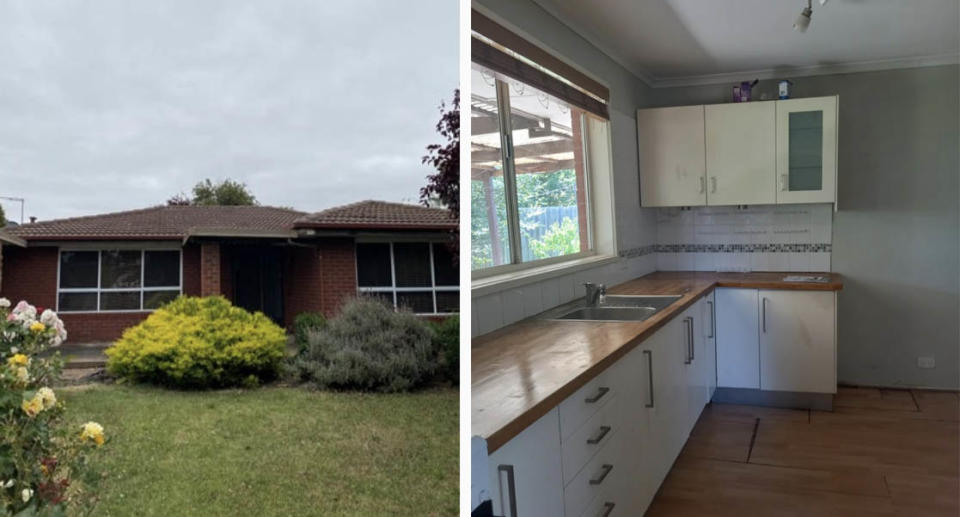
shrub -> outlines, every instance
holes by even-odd
[[[409,312],[395,311],[378,300],[370,298],[358,298],[347,303],[338,316],[330,320],[324,330],[308,332],[307,347],[288,363],[286,370],[291,380],[312,383],[320,387],[339,389],[355,389],[388,392],[404,391],[423,383],[436,371],[437,357],[432,343],[433,333],[426,323]]]
[[[250,386],[275,378],[284,355],[286,340],[285,331],[261,313],[251,313],[233,306],[222,296],[204,298],[180,297],[153,313],[141,323],[126,330],[118,341],[106,350],[108,372],[128,380],[188,388],[211,388],[243,385]]]
[[[316,312],[305,312],[297,315],[294,321],[294,332],[295,342],[299,350],[303,350],[306,346],[309,332],[322,330],[326,327],[327,321],[323,314]]]
[[[64,405],[49,386],[57,382],[63,362],[58,353],[46,354],[48,348],[57,346],[67,338],[63,323],[53,311],[39,309],[23,301],[11,310],[8,299],[0,298],[0,508],[4,515],[28,516],[55,516],[83,514],[91,510],[95,499],[93,490],[100,476],[88,467],[89,452],[105,444],[103,427],[94,422],[67,428],[62,421]]]
[[[459,383],[459,355],[460,353],[459,316],[451,316],[439,322],[431,322],[431,326],[434,332],[434,347],[440,355],[440,369],[443,377],[455,383]]]

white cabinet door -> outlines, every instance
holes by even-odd
[[[560,435],[558,410],[555,408],[491,454],[488,459],[491,493],[495,515],[506,517],[562,517],[564,509]]]
[[[703,337],[702,298],[686,310],[683,316],[688,322],[688,326],[686,338],[688,342],[689,355],[686,361],[687,372],[685,385],[687,392],[687,403],[686,418],[683,429],[683,436],[687,437],[695,425],[706,403],[707,383],[706,369],[707,359],[704,354]]]
[[[640,177],[641,205],[645,207],[689,206],[702,206],[706,204],[705,154],[704,131],[704,106],[677,107],[645,109],[637,111],[638,146]]]
[[[711,400],[717,385],[716,354],[716,325],[715,302],[715,293],[712,292],[703,298],[701,303],[703,324],[702,325],[702,352],[704,369],[703,374],[706,378],[705,382],[707,390],[706,397],[707,403]]]
[[[758,293],[756,289],[719,288],[715,290],[716,334],[717,382],[719,387],[760,389],[760,373]]]
[[[776,117],[777,181],[776,200],[778,204],[797,203],[836,202],[838,97],[831,97],[795,99],[776,101]]]
[[[835,338],[835,293],[831,291],[807,291],[761,290],[759,294],[761,327],[760,338],[760,382],[762,390],[826,393],[836,393]]]
[[[776,101],[736,103],[705,106],[705,139],[706,171],[708,184],[707,205],[774,204],[776,200],[775,184],[776,158]]]

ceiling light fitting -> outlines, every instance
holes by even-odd
[[[806,32],[811,22],[812,10],[812,0],[808,0],[807,6],[803,9],[793,25],[793,29],[802,33]],[[826,4],[828,0],[819,0],[820,5],[822,6]]]

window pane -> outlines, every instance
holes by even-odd
[[[398,307],[403,308],[415,313],[434,313],[433,300],[433,293],[429,292],[397,292],[397,299]]]
[[[393,292],[365,292],[360,295],[365,297],[379,300],[390,308],[394,308]]]
[[[175,299],[180,294],[178,290],[172,290],[168,291],[145,291],[143,296],[144,310],[152,310],[160,308],[163,305]]]
[[[390,259],[390,245],[386,243],[362,243],[357,245],[357,264],[358,286],[363,287],[388,287],[392,286]]]
[[[101,252],[101,288],[122,288],[139,287],[141,278],[141,252],[137,250],[107,250]]]
[[[436,292],[437,308],[437,312],[442,313],[459,313],[459,292]]]
[[[432,287],[431,278],[429,248],[427,243],[394,243],[394,262],[397,287]]]
[[[134,292],[101,292],[100,297],[100,311],[119,310],[140,310],[140,291]]]
[[[180,251],[145,251],[144,282],[146,287],[168,287],[180,285]]]
[[[59,311],[63,312],[76,311],[97,311],[97,293],[60,293],[58,298],[59,307]]]
[[[471,224],[472,270],[480,269],[508,263],[510,255],[503,176],[503,167],[495,75],[488,70],[474,65],[472,72],[470,156],[471,164]]]
[[[586,172],[583,151],[582,111],[571,107],[556,98],[515,80],[509,80],[510,102],[513,125],[513,148],[522,248],[522,261],[529,261],[577,253],[588,250],[589,246],[586,230],[587,205],[585,192]]]
[[[439,286],[459,286],[459,276],[458,265],[448,246],[442,243],[433,243],[433,251],[435,284]]]
[[[96,288],[97,284],[97,275],[98,255],[98,251],[63,251],[60,256],[60,287],[65,288]]]

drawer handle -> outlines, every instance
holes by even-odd
[[[597,477],[589,480],[589,485],[597,485],[601,484],[608,475],[613,469],[613,465],[609,464],[603,464],[602,467],[602,473]]]
[[[606,394],[611,390],[607,387],[600,387],[597,394],[592,397],[585,398],[586,403],[594,403],[598,401]]]
[[[615,507],[615,503],[611,502],[605,502],[602,511],[598,515],[598,517],[609,517]]]
[[[509,516],[504,517],[517,517],[517,503],[515,482],[514,467],[513,465],[498,465],[498,476],[503,473],[506,473],[507,477],[507,494],[501,494],[501,505],[505,511],[509,507]],[[508,501],[505,505],[502,499],[503,495],[507,495]]]
[[[595,436],[587,440],[587,443],[593,445],[597,444],[602,441],[605,436],[611,431],[611,426],[601,426],[599,433]]]

